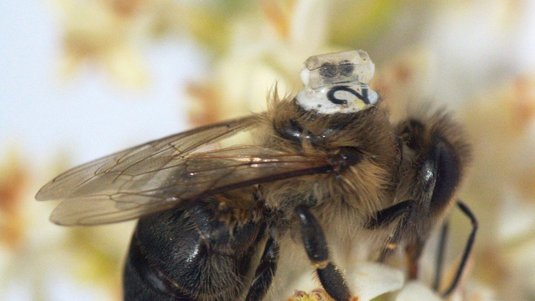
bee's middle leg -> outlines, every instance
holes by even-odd
[[[304,206],[299,206],[294,210],[300,223],[301,235],[305,250],[309,259],[315,267],[320,281],[323,287],[331,297],[338,301],[345,301],[350,300],[351,296],[350,291],[342,274],[333,263],[329,260],[329,252],[325,236],[321,227],[317,220],[312,214],[308,208]]]

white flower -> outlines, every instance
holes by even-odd
[[[364,301],[371,300],[378,296],[382,295],[386,293],[396,291],[402,288],[405,278],[404,273],[401,271],[379,263],[366,262],[358,264],[355,270],[346,277],[352,290],[358,297],[360,301]]]
[[[422,283],[418,281],[409,281],[404,287],[398,294],[395,301],[440,301],[443,299],[429,288],[429,287]]]

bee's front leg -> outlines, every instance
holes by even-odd
[[[472,228],[464,249],[459,265],[455,274],[454,278],[448,288],[440,294],[444,297],[448,297],[456,289],[460,282],[463,273],[466,267],[469,258],[472,252],[475,241],[476,235],[479,225],[478,221],[476,217],[469,207],[461,201],[459,199],[456,204],[461,211],[469,220],[471,224]],[[435,280],[435,285],[437,289],[441,280],[440,277],[441,270],[438,270],[438,264],[442,265],[441,258],[437,258],[437,272]],[[440,248],[444,248],[445,243],[441,243]],[[444,241],[446,238],[446,233],[444,233]]]
[[[345,301],[350,300],[351,296],[350,291],[342,274],[330,260],[328,248],[323,231],[317,220],[306,206],[299,206],[294,209],[300,223],[301,233],[301,237],[308,257],[316,269],[320,281],[323,287],[332,298],[338,301]]]
[[[407,200],[406,201],[400,202],[377,212],[374,215],[368,222],[365,226],[368,229],[374,229],[386,227],[403,215],[406,215],[410,213],[413,206],[414,206],[415,200]]]
[[[398,225],[389,239],[385,247],[382,251],[378,259],[380,262],[384,262],[388,256],[390,256],[397,247],[401,239],[401,234],[404,228],[402,224],[406,221],[408,217],[412,212],[415,205],[415,200],[407,200],[395,204],[391,206],[376,212],[368,221],[365,225],[365,228],[370,230],[377,229],[382,229],[392,225],[394,222],[398,222]],[[418,267],[413,265],[416,269]]]

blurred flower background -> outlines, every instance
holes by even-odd
[[[0,5],[0,300],[121,300],[120,272],[134,222],[90,228],[62,228],[49,223],[48,217],[55,203],[34,201],[33,197],[39,187],[62,170],[129,146],[199,125],[264,109],[267,93],[277,83],[282,94],[300,89],[299,72],[303,61],[310,55],[359,47],[365,49],[378,67],[374,87],[391,106],[394,118],[407,104],[425,100],[448,106],[466,127],[474,147],[474,163],[460,196],[472,207],[480,221],[480,232],[464,285],[451,300],[535,300],[535,0],[355,0],[295,0],[285,1],[205,0],[54,0],[32,3],[8,0]],[[454,210],[447,263],[455,266],[470,229],[468,221]],[[428,286],[432,268],[432,255],[424,258],[422,282]],[[404,287],[397,300],[420,300],[410,295],[418,284]],[[294,300],[318,300],[322,293],[295,293]],[[393,285],[380,292],[399,290],[401,286]],[[292,286],[291,291],[306,289]],[[426,254],[434,253],[431,245]]]

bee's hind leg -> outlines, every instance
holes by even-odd
[[[306,206],[299,206],[294,209],[300,223],[301,235],[305,250],[310,260],[315,267],[320,281],[323,287],[332,298],[338,301],[346,301],[351,299],[351,293],[342,274],[330,260],[328,248],[324,233],[320,225],[317,220]]]
[[[272,283],[273,277],[276,271],[279,257],[279,244],[274,238],[270,237],[267,241],[259,264],[255,272],[254,278],[245,300],[248,301],[255,301],[262,300],[267,292]]]

